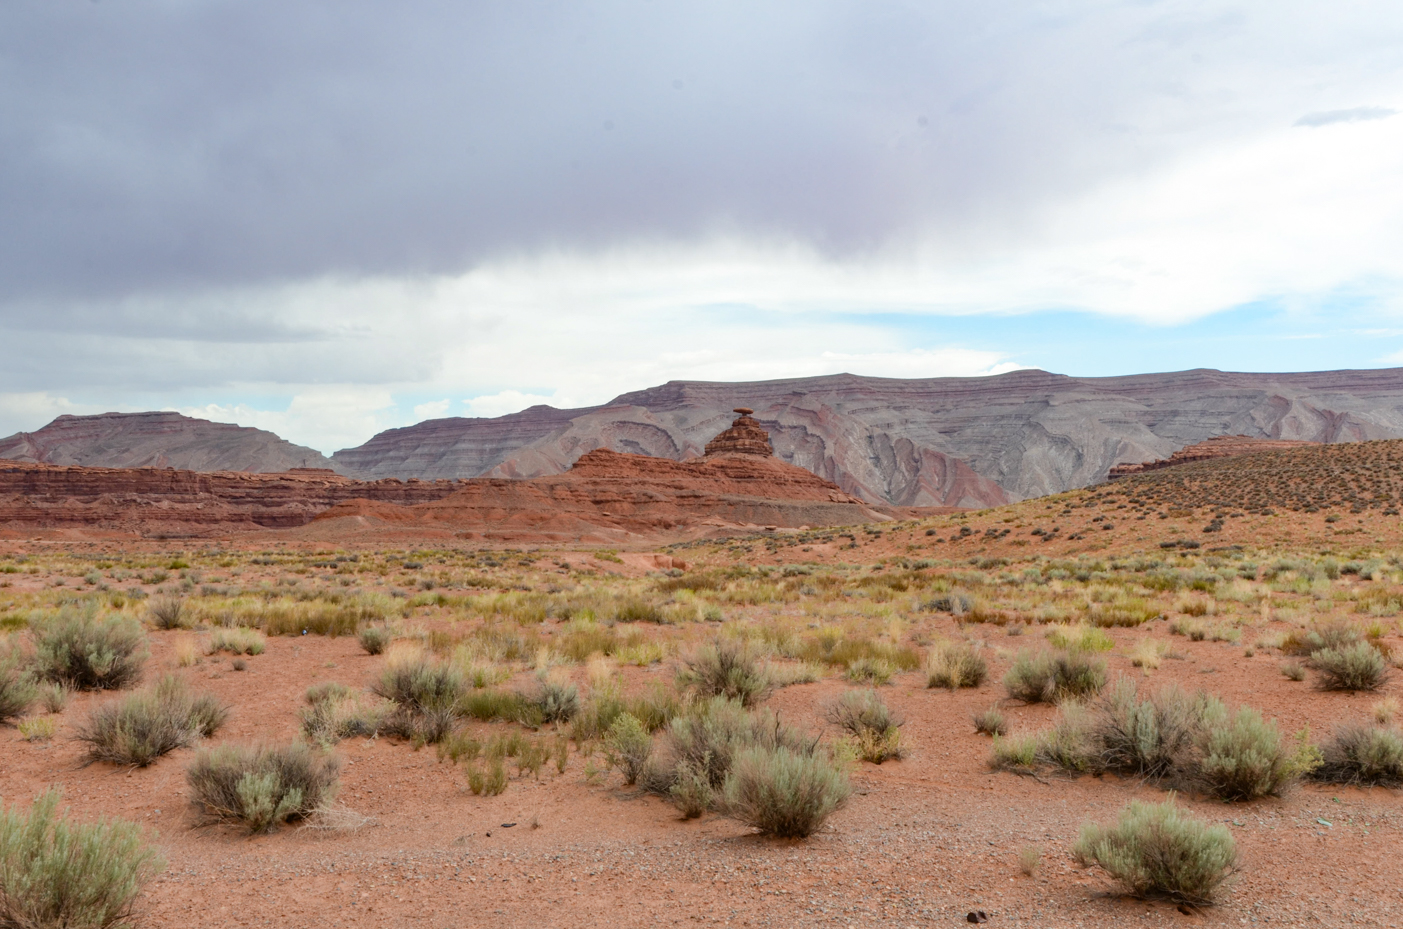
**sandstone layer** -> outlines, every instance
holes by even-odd
[[[464,481],[454,493],[432,502],[407,507],[357,500],[336,505],[317,518],[327,531],[396,531],[407,533],[449,530],[460,538],[572,542],[640,538],[677,538],[761,527],[791,528],[858,524],[885,521],[915,513],[868,505],[812,473],[772,457],[727,453],[682,462],[597,449],[583,455],[567,473],[523,480],[492,478]]]
[[[63,415],[36,432],[16,434],[0,440],[0,459],[93,467],[122,468],[154,467],[201,471],[279,472],[298,467],[331,468],[331,462],[316,450],[291,443],[268,431],[192,418],[172,411],[81,416]]]
[[[394,504],[412,505],[444,497],[456,490],[457,482],[384,479],[370,482],[355,481],[328,470],[310,469],[280,473],[209,472],[152,468],[130,469],[93,468],[0,461],[0,530],[19,531],[66,529],[158,536],[219,534],[225,532],[301,526],[336,503],[354,498]]]
[[[335,453],[336,466],[360,477],[534,477],[564,472],[582,453],[601,448],[682,460],[700,455],[737,405],[752,408],[779,458],[814,472],[867,502],[900,505],[986,506],[1099,483],[1115,464],[1165,458],[1182,447],[1222,434],[1331,443],[1403,437],[1403,369],[1270,374],[1202,370],[1106,378],[1074,378],[1030,369],[982,378],[889,379],[847,375],[744,383],[676,382],[621,396],[605,406],[573,410],[538,407],[495,419],[444,419],[379,434],[363,446]]]
[[[1251,454],[1267,451],[1276,451],[1320,444],[1316,442],[1296,440],[1262,439],[1238,435],[1234,436],[1219,436],[1179,449],[1167,458],[1147,462],[1118,464],[1110,469],[1108,479],[1113,480],[1130,475],[1172,467],[1190,463]]]

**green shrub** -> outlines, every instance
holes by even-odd
[[[1107,682],[1105,662],[1083,653],[1062,652],[1058,653],[1044,651],[1036,654],[1020,653],[1004,679],[1004,686],[1011,697],[1028,702],[1056,702],[1087,697],[1098,693]]]
[[[222,651],[237,655],[260,655],[266,650],[266,637],[256,630],[242,627],[216,629],[212,632],[207,647],[208,653],[212,655]]]
[[[794,730],[781,724],[771,712],[749,712],[740,701],[716,697],[694,706],[686,713],[673,719],[664,730],[659,750],[650,761],[640,779],[647,790],[668,796],[682,773],[691,772],[705,778],[713,790],[720,791],[736,755],[742,750],[751,747],[784,747],[809,754],[816,749],[816,743]]]
[[[500,720],[536,727],[543,723],[540,707],[533,701],[516,692],[491,689],[472,690],[459,701],[458,708],[462,715],[484,722]]]
[[[1205,824],[1181,812],[1172,799],[1158,805],[1132,801],[1114,825],[1085,824],[1072,853],[1083,866],[1099,866],[1133,895],[1140,898],[1163,897],[1195,905],[1211,905],[1236,866],[1236,846],[1226,826]]]
[[[172,630],[184,628],[188,625],[185,620],[183,599],[172,596],[153,597],[147,608],[148,617],[155,628],[162,630]]]
[[[1280,668],[1282,674],[1290,680],[1299,682],[1305,680],[1306,674],[1306,668],[1300,663],[1296,661],[1289,661],[1283,663]]]
[[[393,634],[389,627],[381,625],[367,625],[358,632],[358,641],[362,648],[370,655],[378,655],[383,653],[393,639]]]
[[[1361,691],[1379,690],[1387,679],[1387,664],[1382,654],[1369,643],[1360,641],[1352,645],[1321,649],[1311,654],[1311,662],[1318,674],[1317,685],[1324,690]]]
[[[53,618],[35,623],[32,628],[36,648],[35,665],[41,677],[79,690],[116,689],[128,686],[139,680],[148,652],[145,646],[146,637],[137,621],[118,616],[98,617],[95,609],[81,610],[69,606]]]
[[[891,711],[876,691],[872,690],[849,691],[826,709],[827,720],[847,732],[857,746],[859,757],[876,764],[901,757],[900,727],[905,721],[900,715]]]
[[[505,791],[508,785],[508,778],[505,766],[504,756],[497,755],[491,758],[482,766],[470,765],[467,774],[467,779],[470,790],[475,795],[496,796]]]
[[[851,785],[845,772],[825,753],[796,751],[782,746],[756,746],[742,750],[735,759],[723,789],[726,813],[766,834],[784,838],[800,838],[810,836],[820,828],[829,815],[841,807],[851,794]]]
[[[772,681],[760,657],[748,643],[719,639],[703,647],[684,659],[684,666],[679,675],[679,683],[705,697],[722,697],[739,700],[745,706],[751,706],[763,699],[771,691]]]
[[[38,685],[38,698],[48,713],[61,713],[66,707],[71,695],[69,688],[62,683],[49,681]]]
[[[1220,702],[1203,694],[1190,695],[1175,687],[1163,687],[1142,701],[1134,681],[1120,677],[1096,703],[1092,728],[1092,751],[1097,769],[1159,780],[1181,773],[1189,765],[1208,719],[1220,719],[1226,714]]]
[[[67,929],[103,929],[130,924],[134,902],[146,882],[165,867],[163,860],[145,844],[140,828],[129,822],[101,820],[95,823],[75,823],[57,809],[62,794],[55,788],[39,796],[28,810],[22,812],[17,805],[0,811],[0,925],[22,929],[60,927]]]
[[[1003,736],[1006,731],[1006,721],[1004,715],[996,704],[981,712],[974,715],[973,720],[977,732],[994,736]]]
[[[927,686],[953,689],[979,687],[987,677],[988,670],[986,661],[975,647],[968,643],[942,643],[931,648],[926,660]]]
[[[340,768],[340,761],[332,755],[314,750],[301,742],[285,746],[254,748],[226,745],[200,752],[187,771],[187,780],[195,800],[213,820],[242,823],[251,833],[268,832],[278,824],[304,818],[330,801],[335,792]]]
[[[112,700],[94,708],[86,721],[78,726],[75,737],[88,745],[87,753],[90,760],[143,767],[175,749],[189,746],[201,738],[210,736],[227,721],[228,711],[212,694],[191,694],[179,678],[167,675],[152,689]]]
[[[309,688],[304,697],[307,705],[300,710],[299,715],[303,736],[320,745],[328,746],[346,738],[361,736],[372,737],[378,732],[388,711],[387,704],[369,705],[343,685],[335,682],[326,682]]]
[[[10,643],[0,642],[0,723],[23,715],[40,695],[26,657]]]
[[[468,689],[462,674],[450,663],[433,661],[423,655],[413,655],[388,664],[371,688],[372,692],[394,704],[394,709],[385,717],[383,731],[417,742],[436,743],[449,733],[462,711],[460,704]]]
[[[571,683],[551,680],[543,677],[540,681],[541,689],[535,701],[540,713],[541,723],[546,724],[558,722],[568,722],[576,716],[580,709],[580,702],[577,688]]]
[[[616,606],[613,617],[615,621],[627,623],[636,622],[643,622],[659,624],[666,622],[666,618],[660,607],[654,602],[638,598],[629,598]]]
[[[667,792],[669,797],[686,819],[692,819],[700,816],[716,803],[716,791],[706,770],[690,762],[683,761],[676,769]]]
[[[855,659],[848,664],[843,676],[850,682],[867,684],[871,686],[878,686],[887,684],[895,673],[896,669],[885,659],[864,657]]]
[[[1207,791],[1226,801],[1248,800],[1277,793],[1285,786],[1310,770],[1316,762],[1312,752],[1303,744],[1294,747],[1282,738],[1275,724],[1267,721],[1254,709],[1243,707],[1231,716],[1212,720],[1205,727],[1200,742],[1200,756],[1194,776]]]
[[[610,726],[604,740],[606,756],[611,766],[619,768],[623,774],[627,785],[635,785],[643,772],[652,753],[653,740],[643,725],[633,714],[623,713]]]
[[[1110,651],[1114,646],[1114,640],[1099,627],[1082,624],[1054,625],[1048,631],[1046,637],[1054,647],[1071,651],[1096,652]]]
[[[1338,728],[1332,739],[1321,748],[1321,763],[1309,774],[1313,779],[1325,782],[1364,786],[1379,786],[1396,787],[1403,786],[1403,736],[1393,729],[1360,724],[1353,724]]]

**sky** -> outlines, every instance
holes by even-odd
[[[1030,367],[1087,377],[1197,368],[1270,371],[1403,367],[1403,3],[1387,2],[1112,0],[782,2],[365,0],[8,0],[0,9],[0,435],[38,428],[58,414],[163,409],[264,428],[326,452],[359,444],[380,430],[441,416],[497,416],[538,403],[575,408],[674,379],[748,380],[844,373],[898,377],[977,376]]]

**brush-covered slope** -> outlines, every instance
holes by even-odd
[[[296,445],[264,430],[191,418],[175,412],[140,412],[82,416],[62,415],[35,433],[21,432],[0,440],[0,459],[62,465],[114,468],[156,467],[195,471],[281,472],[293,468],[331,468],[331,461],[313,449]]]

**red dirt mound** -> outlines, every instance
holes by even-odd
[[[1190,463],[1264,452],[1318,445],[1319,443],[1300,440],[1280,440],[1262,439],[1241,435],[1215,437],[1179,449],[1166,459],[1137,463],[1122,463],[1111,468],[1108,475],[1108,481],[1130,475],[1172,467]]]

